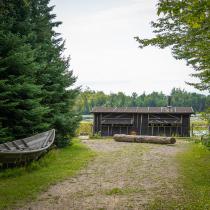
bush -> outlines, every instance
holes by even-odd
[[[92,132],[93,127],[93,123],[91,122],[86,122],[82,121],[82,123],[81,121],[79,127],[76,131],[76,136],[83,135],[87,135],[92,136],[93,134],[93,130]]]
[[[205,135],[207,136],[202,136],[201,140],[202,144],[206,146],[206,147],[210,149],[210,135]]]

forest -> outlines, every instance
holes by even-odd
[[[161,92],[157,92],[153,91],[152,93],[148,94],[144,93],[142,94],[138,94],[135,92],[131,95],[127,95],[122,92],[106,94],[102,91],[95,91],[88,88],[81,92],[77,98],[76,105],[76,109],[82,114],[89,114],[94,106],[118,107],[133,107],[137,106],[142,107],[148,107],[167,106],[167,95]],[[188,92],[179,88],[173,88],[171,92],[171,100],[172,106],[192,106],[195,112],[204,112],[210,105],[210,96],[201,94]]]

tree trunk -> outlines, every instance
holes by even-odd
[[[172,137],[153,136],[144,136],[132,135],[116,134],[115,133],[114,137],[113,137],[115,141],[124,142],[129,142],[146,143],[163,144],[174,144],[176,141],[176,139]]]

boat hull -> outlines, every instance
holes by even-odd
[[[48,151],[53,144],[55,136],[55,129],[48,131],[31,137],[0,145],[0,163],[3,164],[17,164],[26,163],[38,159]]]
[[[47,152],[47,150],[43,150],[41,151],[26,153],[14,153],[16,154],[12,153],[10,154],[0,153],[0,162],[4,164],[5,163],[16,163],[14,164],[21,163],[30,162],[30,161],[39,159],[41,156]]]

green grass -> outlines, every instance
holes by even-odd
[[[35,198],[41,192],[47,189],[49,186],[74,175],[92,159],[95,155],[95,153],[89,149],[78,140],[74,139],[71,146],[69,146],[63,149],[56,149],[51,151],[43,158],[38,161],[33,163],[26,167],[10,169],[0,172],[0,209],[10,208],[15,205],[21,205],[28,201]]]
[[[193,143],[189,143],[189,149],[182,153],[177,155],[177,159],[180,165],[179,172],[181,175],[179,182],[181,183],[182,189],[178,189],[179,194],[177,195],[177,199],[173,199],[169,198],[167,200],[161,199],[156,200],[151,204],[150,209],[164,209],[171,210],[169,209],[198,210],[206,210],[210,209],[210,151],[204,146],[200,144]]]
[[[132,188],[115,188],[108,190],[104,193],[107,195],[126,195],[134,193],[138,193],[144,191],[144,189]]]

